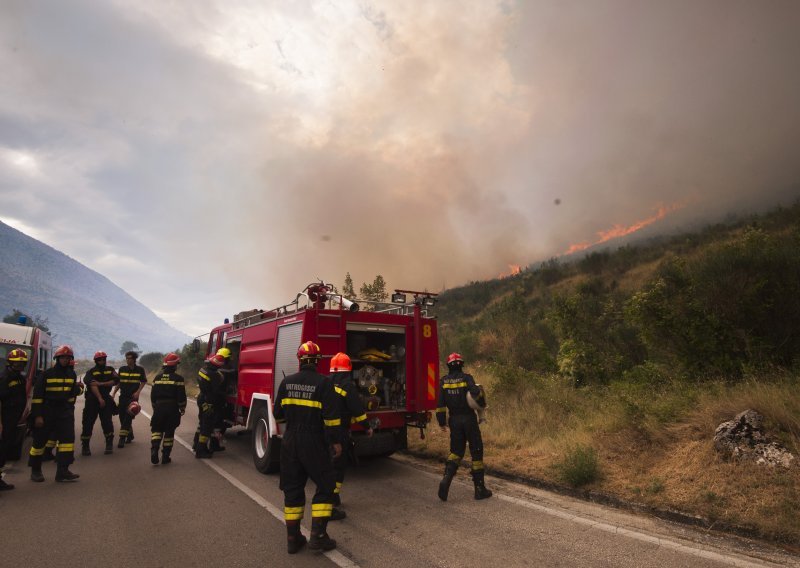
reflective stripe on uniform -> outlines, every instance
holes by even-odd
[[[351,418],[350,421],[351,424],[359,422],[365,420],[367,420],[367,416],[366,414],[362,414],[361,416]]]
[[[319,401],[301,399],[291,398],[285,398],[281,400],[281,406],[292,405],[305,406],[315,408],[322,408],[322,403]]]
[[[284,520],[302,520],[304,512],[304,507],[284,507]]]
[[[346,391],[338,386],[335,386],[334,388],[336,392],[342,396],[342,397],[346,397],[347,393]]]
[[[450,389],[454,389],[463,387],[467,387],[467,383],[465,382],[460,382],[456,383],[443,383],[442,387],[445,388]]]
[[[312,518],[319,518],[330,517],[332,513],[333,504],[327,503],[319,503],[315,504],[312,504]]]
[[[64,452],[70,453],[74,451],[74,443],[70,443],[64,444],[59,443],[57,450],[58,453],[66,453]]]
[[[324,424],[328,427],[339,426],[341,425],[341,419],[337,418],[337,419],[328,420],[324,420]]]

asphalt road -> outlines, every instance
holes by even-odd
[[[44,464],[45,483],[32,483],[24,461],[14,464],[6,479],[18,488],[0,495],[0,567],[104,566],[123,567],[221,566],[232,567],[266,566],[457,567],[531,566],[644,567],[800,566],[799,558],[740,539],[720,537],[660,521],[566,498],[488,477],[486,485],[495,490],[495,498],[475,502],[468,476],[461,471],[445,504],[435,498],[440,468],[405,456],[368,460],[348,472],[342,494],[347,520],[329,524],[329,534],[339,542],[339,549],[324,554],[305,550],[294,556],[287,555],[282,514],[283,500],[276,475],[260,475],[252,465],[249,434],[227,433],[227,451],[209,460],[196,460],[188,448],[197,423],[197,406],[191,402],[177,433],[172,465],[152,466],[149,461],[149,419],[141,414],[134,422],[136,442],[122,449],[105,456],[98,422],[95,426],[91,457],[77,456],[72,469],[82,477],[75,483],[54,483],[55,464]],[[304,524],[306,535],[311,516],[308,504]],[[76,410],[76,433],[79,437],[80,405]],[[143,400],[145,412],[149,412],[149,401]]]

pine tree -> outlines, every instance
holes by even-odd
[[[347,271],[342,290],[342,296],[348,299],[353,300],[357,297],[353,285],[353,281],[349,272]]]

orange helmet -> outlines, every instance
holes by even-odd
[[[130,416],[134,416],[138,415],[141,410],[141,406],[138,402],[134,400],[128,405],[127,410],[127,411]]]
[[[98,351],[94,354],[93,358],[96,362],[99,359],[107,358],[107,354],[103,351]]]
[[[321,358],[321,351],[319,346],[315,343],[311,341],[307,341],[298,348],[297,355],[298,358],[301,362],[305,360],[313,361],[315,362]]]
[[[207,358],[206,361],[215,367],[219,368],[225,365],[225,357],[218,353]]]
[[[28,356],[26,352],[21,349],[17,348],[10,351],[7,356],[7,360],[9,363],[14,362],[28,362]]]
[[[462,357],[459,353],[454,352],[449,355],[447,359],[447,366],[456,365],[463,365],[464,361]]]
[[[65,356],[72,358],[75,357],[72,348],[68,345],[63,345],[58,347],[54,353],[54,358]]]
[[[347,354],[340,352],[333,356],[330,363],[330,373],[339,372],[345,372],[352,371],[352,365],[351,360]]]
[[[175,366],[181,362],[180,356],[174,353],[168,353],[164,358],[162,363],[166,366]]]

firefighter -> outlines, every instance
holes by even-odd
[[[117,409],[111,394],[112,387],[118,382],[118,377],[113,368],[106,365],[108,355],[102,351],[97,351],[94,355],[95,366],[88,370],[84,377],[84,382],[86,387],[85,396],[85,405],[83,410],[81,439],[83,456],[91,456],[90,441],[94,424],[99,416],[105,439],[105,454],[113,454],[113,447],[114,427],[112,418]]]
[[[55,364],[38,377],[34,387],[31,405],[31,416],[33,420],[33,441],[28,462],[31,469],[31,481],[44,482],[41,466],[45,446],[50,439],[58,441],[56,456],[57,469],[55,478],[57,482],[76,481],[79,475],[69,471],[69,466],[74,460],[74,406],[76,397],[81,394],[82,388],[71,364],[74,356],[70,345],[62,345],[54,351]]]
[[[319,345],[309,341],[299,347],[297,354],[300,364],[299,372],[286,377],[279,386],[273,409],[275,421],[287,423],[280,450],[280,487],[284,494],[284,517],[286,522],[289,554],[296,554],[307,542],[300,529],[305,507],[305,486],[309,476],[316,485],[316,491],[312,500],[312,524],[309,548],[317,550],[330,550],[336,548],[336,542],[328,536],[326,529],[329,520],[333,519],[333,493],[335,486],[335,475],[331,458],[338,459],[343,449],[337,439],[341,422],[338,405],[331,381],[315,370],[321,355]]]
[[[214,403],[214,435],[210,439],[210,449],[212,453],[215,452],[225,451],[225,447],[221,446],[221,442],[224,436],[226,429],[225,419],[227,407],[227,395],[228,387],[235,379],[236,371],[232,366],[232,352],[228,347],[223,347],[217,350],[217,355],[223,357],[224,361],[223,365],[219,370],[223,378],[223,384],[219,390],[218,395]]]
[[[439,486],[438,495],[442,501],[446,501],[451,483],[465,452],[468,442],[472,461],[471,473],[474,485],[474,496],[476,500],[492,497],[492,492],[485,487],[484,480],[483,447],[481,434],[475,411],[470,408],[467,399],[468,392],[479,405],[485,405],[482,389],[476,385],[472,376],[463,372],[463,357],[457,353],[451,353],[447,358],[448,374],[441,378],[440,391],[436,413],[437,421],[442,429],[446,430],[446,415],[449,411],[450,445],[450,453],[446,461],[444,476]]]
[[[212,451],[209,447],[209,440],[217,437],[217,447],[220,447],[218,443],[221,436],[221,431],[217,426],[217,406],[224,402],[225,394],[225,379],[220,370],[225,364],[224,356],[215,354],[206,359],[203,366],[198,373],[198,383],[200,391],[197,401],[199,412],[199,426],[196,435],[197,441],[195,445],[195,457],[201,459],[207,459],[212,457]]]
[[[126,365],[119,368],[118,372],[119,380],[118,385],[114,390],[119,390],[119,414],[120,426],[118,448],[124,448],[125,444],[133,441],[134,437],[133,433],[132,422],[136,417],[127,411],[132,401],[138,401],[142,390],[147,383],[146,373],[143,367],[136,365],[138,354],[134,351],[125,352]]]
[[[28,354],[23,350],[15,347],[6,356],[6,367],[0,374],[0,491],[13,489],[14,485],[5,482],[2,478],[2,473],[7,459],[17,459],[18,456],[9,456],[13,447],[17,445],[17,426],[24,412],[26,405],[26,381],[23,373],[28,361]]]
[[[154,377],[150,395],[153,411],[151,422],[151,463],[156,466],[159,462],[159,447],[163,444],[161,463],[165,465],[171,463],[171,453],[174,443],[174,433],[180,423],[181,418],[184,414],[187,402],[185,389],[184,378],[176,372],[181,358],[176,353],[168,353],[163,360],[162,371]]]
[[[341,426],[339,430],[339,440],[343,448],[341,455],[333,461],[336,483],[334,491],[334,506],[341,505],[341,490],[352,444],[350,429],[350,424],[357,423],[365,429],[368,437],[373,436],[373,430],[370,425],[360,397],[352,381],[352,364],[348,355],[340,352],[333,356],[330,363],[330,375],[339,405],[341,421]]]

